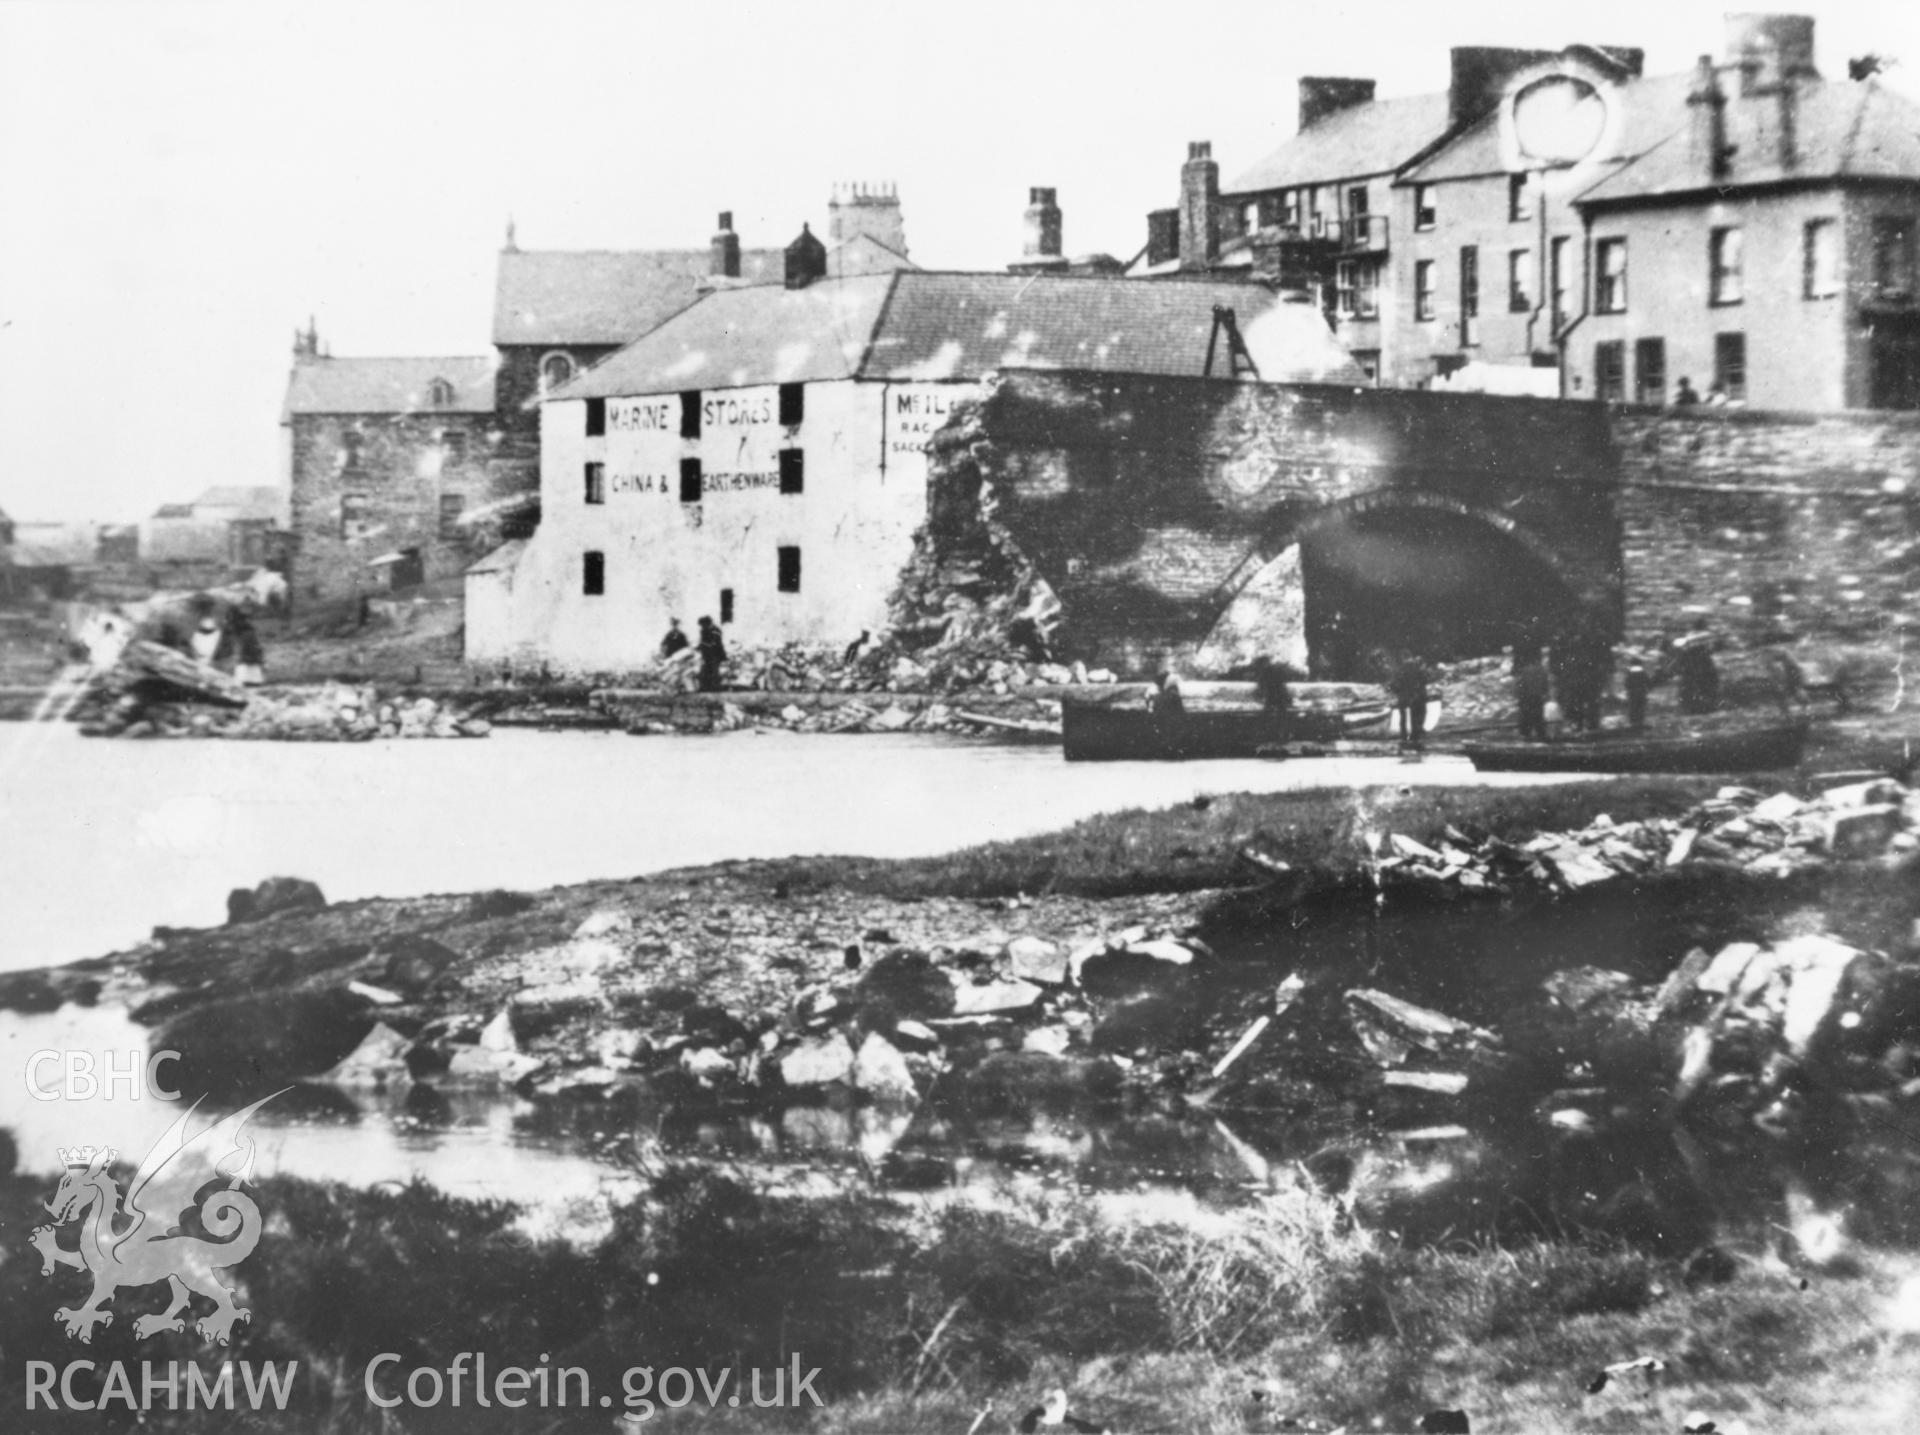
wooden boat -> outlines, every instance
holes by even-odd
[[[1288,742],[1329,741],[1385,723],[1392,709],[1374,707],[1335,712],[1297,711],[1278,717],[1259,709],[1189,710],[1175,717],[1120,704],[1066,701],[1062,705],[1063,752],[1068,761],[1169,760],[1250,758]]]
[[[1462,743],[1461,751],[1482,771],[1647,773],[1734,772],[1790,767],[1799,763],[1807,735],[1807,723],[1794,723],[1716,732],[1646,735],[1601,734],[1550,742],[1508,740]]]

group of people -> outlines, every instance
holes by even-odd
[[[264,649],[250,611],[251,600],[223,605],[211,594],[199,593],[189,600],[184,609],[166,609],[149,618],[136,634],[188,656],[203,667],[228,670],[238,682],[252,686],[264,683]]]
[[[699,636],[696,644],[689,639],[677,617],[670,618],[670,625],[659,646],[661,661],[672,660],[693,646],[698,664],[698,690],[704,692],[719,692],[723,685],[723,668],[728,655],[719,626],[707,615],[698,619]]]
[[[1519,737],[1526,740],[1553,741],[1564,732],[1598,732],[1601,727],[1601,705],[1611,683],[1614,666],[1613,646],[1596,624],[1584,624],[1562,635],[1548,650],[1533,642],[1514,643],[1512,671]],[[1667,645],[1667,658],[1660,672],[1675,679],[1679,708],[1687,714],[1705,714],[1719,707],[1719,676],[1713,655],[1714,641],[1709,633],[1699,629]],[[1657,677],[1640,653],[1627,653],[1622,680],[1628,730],[1639,732],[1646,727],[1649,695]]]
[[[1683,376],[1678,380],[1673,401],[1675,407],[1689,407],[1703,404],[1715,407],[1729,405],[1732,401],[1727,393],[1717,385],[1710,388],[1704,399],[1694,387],[1689,377]]]

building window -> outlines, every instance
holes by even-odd
[[[702,500],[703,481],[701,460],[695,457],[681,459],[680,465],[679,498],[682,503],[698,503]]]
[[[439,497],[438,518],[438,537],[444,541],[451,541],[460,537],[460,523],[464,510],[464,497],[459,494],[444,494]]]
[[[733,588],[723,588],[720,592],[720,615],[719,620],[721,624],[730,624],[734,621],[735,605],[735,596]]]
[[[779,489],[782,494],[798,495],[804,492],[804,451],[797,448],[789,448],[779,451]]]
[[[586,504],[593,505],[605,504],[605,464],[600,462],[590,462],[584,465],[584,500]]]
[[[1742,230],[1737,227],[1718,227],[1710,232],[1710,302],[1715,305],[1741,304],[1743,297],[1742,251],[1743,247]]]
[[[448,408],[454,403],[454,390],[452,384],[443,378],[436,377],[430,381],[428,388],[428,403],[431,408]]]
[[[576,371],[576,366],[570,355],[556,350],[544,356],[540,362],[539,375],[540,392],[544,394],[552,392],[572,379]]]
[[[1296,229],[1300,228],[1301,216],[1300,195],[1298,190],[1289,190],[1284,193],[1283,199],[1282,222],[1287,228]]]
[[[1522,222],[1533,218],[1533,197],[1528,174],[1510,174],[1508,182],[1508,214],[1510,222]]]
[[[590,437],[604,436],[606,432],[606,400],[603,396],[586,399],[585,412],[585,436]]]
[[[1434,280],[1435,260],[1420,260],[1415,263],[1415,319],[1429,322],[1435,318]]]
[[[1521,313],[1530,311],[1533,306],[1533,255],[1531,249],[1515,249],[1508,252],[1508,299],[1510,312]]]
[[[467,434],[462,430],[443,430],[439,439],[442,455],[442,467],[457,465],[465,462],[467,455]]]
[[[1840,291],[1838,228],[1833,219],[1815,219],[1805,224],[1803,236],[1803,296],[1809,300],[1835,297]]]
[[[784,426],[794,426],[803,423],[805,387],[802,383],[780,384],[778,394],[778,422]]]
[[[1627,307],[1627,251],[1625,238],[1611,238],[1598,241],[1596,253],[1597,268],[1595,309],[1601,313],[1624,313]]]
[[[1361,318],[1372,318],[1378,315],[1378,283],[1380,268],[1377,264],[1363,263],[1358,266],[1355,315]]]
[[[1336,309],[1338,313],[1351,317],[1357,313],[1357,289],[1359,265],[1353,261],[1340,261],[1336,266]]]
[[[1565,236],[1552,238],[1549,249],[1552,322],[1552,329],[1557,332],[1566,322],[1568,315],[1569,271],[1568,265],[1569,241]]]
[[[602,596],[605,592],[605,556],[602,551],[588,550],[583,553],[582,576],[582,594],[588,596]]]
[[[1367,186],[1358,185],[1347,188],[1347,213],[1350,218],[1364,221],[1369,212],[1369,199]]]
[[[1477,246],[1463,246],[1460,251],[1460,342],[1463,347],[1476,345],[1479,341],[1479,282]]]
[[[1415,186],[1414,194],[1415,230],[1430,230],[1435,227],[1437,216],[1433,186],[1425,184]]]
[[[1872,250],[1872,278],[1875,297],[1886,299],[1905,299],[1911,296],[1913,259],[1912,249],[1913,221],[1907,216],[1883,216],[1874,218]]]
[[[1714,355],[1714,387],[1729,401],[1745,400],[1747,387],[1746,345],[1744,333],[1740,332],[1716,333]]]
[[[780,546],[777,550],[777,591],[785,593],[799,593],[801,584],[801,549],[797,546]]]
[[[340,451],[339,458],[341,471],[345,473],[358,473],[362,468],[364,456],[364,436],[358,432],[350,429],[342,432],[340,439]]]
[[[1379,380],[1381,361],[1381,351],[1377,349],[1356,349],[1351,351],[1351,357],[1369,381],[1377,384]]]
[[[1600,400],[1617,402],[1625,400],[1625,362],[1623,341],[1603,341],[1595,345],[1595,377],[1596,395]]]
[[[369,519],[369,505],[366,496],[355,494],[344,494],[340,501],[340,531],[343,539],[352,539],[360,536]]]
[[[701,404],[699,391],[686,391],[679,394],[680,410],[680,437],[689,439],[701,437]]]
[[[1635,398],[1637,403],[1653,405],[1664,404],[1666,387],[1666,358],[1663,338],[1642,338],[1635,342]]]

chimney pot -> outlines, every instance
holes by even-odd
[[[1023,246],[1023,259],[1054,259],[1062,256],[1062,215],[1056,201],[1057,190],[1050,187],[1030,187],[1030,202],[1025,214],[1025,238]]]

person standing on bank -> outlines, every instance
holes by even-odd
[[[690,641],[682,628],[680,621],[676,616],[670,619],[670,625],[659,646],[659,654],[662,661],[669,660],[690,646]]]
[[[1390,689],[1395,701],[1401,739],[1415,750],[1423,748],[1427,711],[1430,695],[1426,669],[1419,655],[1409,654],[1400,664],[1394,673]]]
[[[700,667],[698,687],[701,692],[716,692],[722,689],[722,668],[728,656],[720,630],[710,617],[703,616],[698,620],[699,634],[697,646]]]
[[[1513,677],[1517,710],[1518,734],[1522,740],[1546,741],[1548,735],[1545,712],[1551,693],[1550,677],[1545,663],[1538,650],[1516,652]]]

